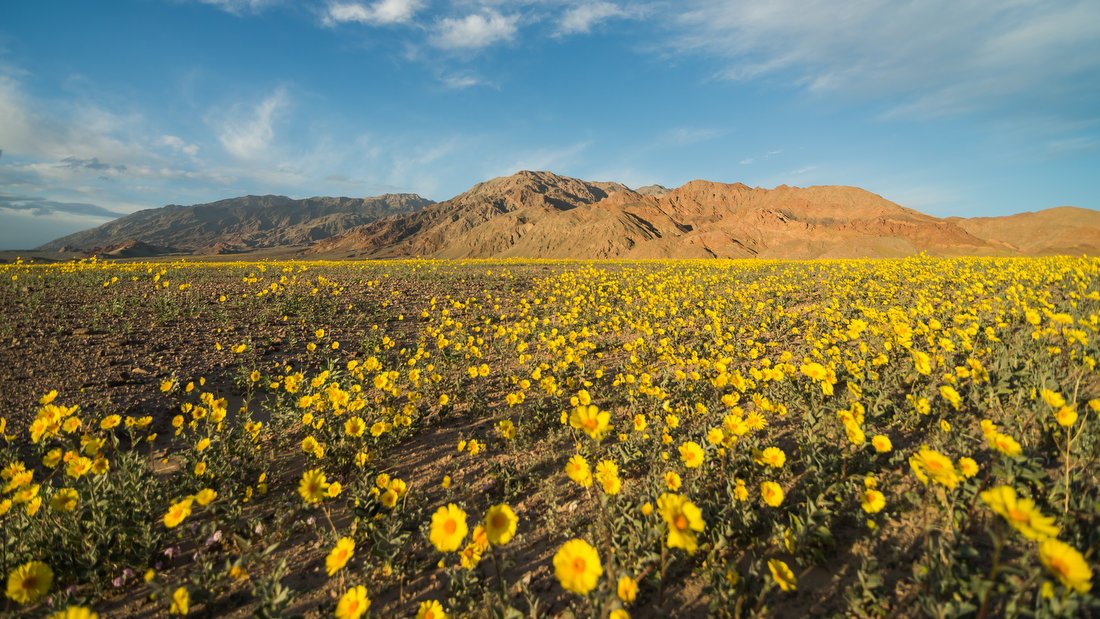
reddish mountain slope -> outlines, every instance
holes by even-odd
[[[525,172],[484,182],[459,196],[410,215],[385,219],[314,244],[309,252],[350,256],[464,258],[476,257],[583,258],[631,258],[762,257],[791,258],[903,256],[925,251],[932,253],[972,253],[996,249],[955,224],[902,207],[869,192],[854,187],[778,187],[772,190],[695,180],[673,190],[637,192],[617,183],[593,183],[544,172]]]

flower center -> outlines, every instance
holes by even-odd
[[[1017,509],[1010,509],[1008,512],[1010,519],[1017,522],[1027,522],[1031,519],[1027,512]]]
[[[582,557],[576,557],[573,561],[573,567],[574,571],[578,574],[583,574],[586,570],[586,560]]]
[[[453,535],[457,529],[457,523],[454,519],[449,519],[444,523],[443,528],[444,532],[449,535]]]
[[[688,528],[688,522],[686,516],[683,514],[678,514],[674,520],[674,525],[678,530],[683,530]]]
[[[491,524],[494,529],[501,529],[505,528],[506,524],[506,519],[503,514],[497,513],[499,514],[495,514],[491,520]]]
[[[1059,557],[1051,558],[1050,564],[1050,568],[1060,576],[1064,577],[1069,571],[1069,566]]]

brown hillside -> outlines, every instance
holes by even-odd
[[[1003,217],[959,218],[946,218],[972,234],[1015,253],[1034,255],[1057,254],[1100,254],[1100,211],[1065,206],[1048,209],[1038,212],[1028,212]]]
[[[790,258],[903,256],[918,253],[972,253],[994,249],[956,225],[902,207],[872,193],[854,187],[778,187],[772,190],[695,180],[673,190],[637,192],[617,183],[592,183],[544,172],[522,172],[476,185],[470,191],[407,216],[389,218],[313,244],[309,252],[368,257],[421,257],[634,258],[762,257]]]
[[[394,194],[368,198],[311,198],[298,200],[280,196],[247,196],[206,204],[148,209],[48,243],[41,250],[89,252],[121,258],[176,254],[224,255],[293,252],[330,257],[400,258],[405,257],[456,258],[777,258],[781,259],[899,257],[923,252],[934,255],[1100,254],[1100,212],[1071,207],[993,218],[937,218],[902,206],[860,188],[844,186],[754,188],[746,185],[695,180],[673,189],[652,185],[633,190],[619,183],[586,181],[546,172],[524,171],[486,181],[444,202],[436,203],[411,194]]]

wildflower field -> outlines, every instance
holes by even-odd
[[[0,615],[67,617],[231,616],[396,617],[930,616],[939,617],[1084,617],[1100,615],[1094,574],[1100,561],[1100,350],[1100,260],[1087,258],[955,259],[919,258],[880,261],[492,262],[99,262],[0,265],[0,578],[5,589]]]

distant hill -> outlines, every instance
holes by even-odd
[[[170,206],[138,212],[94,229],[58,239],[42,247],[49,250],[78,250],[122,257],[180,254],[226,254],[284,250],[320,257],[400,258],[405,257],[456,258],[516,257],[521,258],[830,258],[901,257],[923,252],[933,255],[985,255],[1100,254],[1100,212],[1071,206],[995,218],[938,218],[902,206],[858,187],[832,186],[760,188],[698,180],[671,189],[654,184],[634,190],[620,183],[586,181],[546,172],[524,171],[480,183],[463,193],[439,204],[409,193],[368,198],[315,198],[296,200],[280,196],[249,196],[194,206]]]
[[[311,245],[309,253],[370,257],[420,256],[446,258],[485,257],[686,258],[723,257],[759,257],[792,258],[902,256],[925,251],[936,254],[995,252],[1000,250],[956,225],[900,206],[867,191],[852,187],[778,187],[772,190],[695,180],[673,190],[650,186],[643,194],[616,183],[594,183],[543,172],[523,172],[481,183],[461,195],[407,216],[378,221]]]
[[[322,197],[294,199],[283,196],[247,196],[191,206],[172,205],[136,212],[93,229],[62,237],[38,248],[49,251],[107,249],[107,253],[127,243],[140,243],[139,251],[160,254],[174,252],[201,253],[229,253],[279,247],[304,245],[345,232],[383,217],[410,213],[431,205],[432,201],[413,194],[388,194],[369,198],[338,198]]]
[[[958,218],[946,218],[972,234],[1003,246],[1007,251],[1032,255],[1059,254],[1100,254],[1100,211],[1067,206],[1062,206],[1035,212],[1029,212],[1000,217]]]

